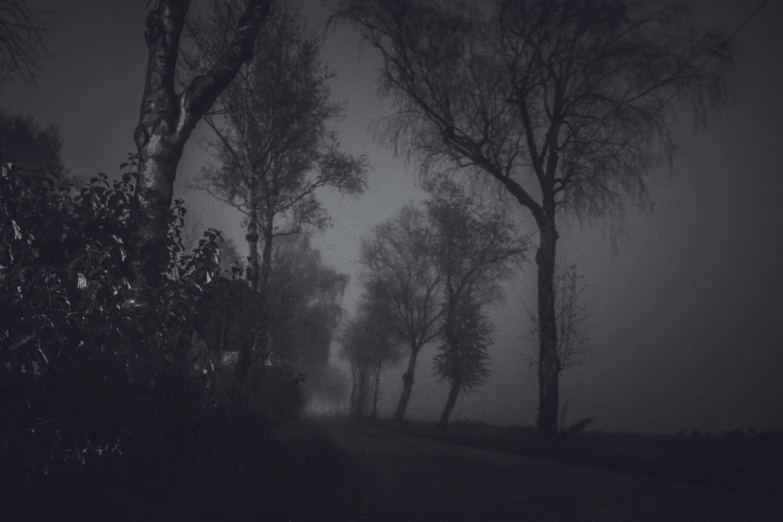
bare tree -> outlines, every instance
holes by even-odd
[[[273,239],[278,236],[300,233],[306,225],[322,230],[329,222],[325,210],[313,193],[321,187],[333,187],[345,193],[355,194],[363,191],[363,161],[341,152],[334,132],[329,129],[329,124],[342,116],[343,108],[330,100],[328,81],[334,76],[318,59],[320,44],[315,34],[305,28],[298,12],[282,8],[267,25],[264,34],[257,39],[253,59],[242,68],[233,84],[220,95],[211,115],[205,119],[217,136],[209,146],[217,162],[202,169],[197,186],[245,214],[250,255],[248,277],[253,288],[260,289],[268,285]],[[259,239],[263,245],[263,257],[258,259]]]
[[[206,113],[220,94],[232,81],[243,64],[251,58],[256,37],[269,13],[272,0],[246,0],[231,37],[220,55],[204,73],[196,75],[179,93],[174,86],[182,31],[191,4],[190,0],[149,0],[145,39],[149,54],[139,121],[134,133],[134,138],[138,151],[138,174],[132,208],[136,231],[134,240],[136,251],[131,267],[135,279],[153,281],[160,277],[157,261],[165,250],[169,209],[172,202],[175,174],[185,145],[197,123]]]
[[[271,304],[268,360],[269,364],[281,366],[295,366],[298,370],[307,374],[309,382],[328,365],[330,345],[343,314],[341,300],[348,281],[348,276],[324,265],[318,250],[314,249],[308,235],[304,234],[300,236],[288,236],[276,244],[273,260],[272,283],[269,289],[269,300]]]
[[[523,261],[528,239],[515,235],[515,225],[502,210],[488,208],[469,195],[452,180],[442,178],[426,185],[431,198],[426,202],[428,225],[432,231],[433,240],[430,245],[432,260],[441,278],[444,310],[443,341],[436,362],[436,374],[450,382],[451,389],[439,423],[440,427],[445,428],[460,391],[470,391],[488,375],[485,366],[487,358],[486,349],[491,343],[491,328],[481,309],[501,298],[500,282],[511,275],[511,267]]]
[[[372,327],[362,315],[357,317],[349,321],[339,339],[342,346],[341,357],[349,362],[351,371],[352,385],[350,397],[350,418],[355,419],[363,418],[367,413],[369,393],[372,383],[373,354],[369,348],[378,340]]]
[[[704,123],[709,112],[724,105],[730,98],[729,79],[734,53],[725,34],[693,25],[689,10],[681,4],[634,2],[623,0],[498,0],[488,3],[405,0],[344,0],[333,18],[350,21],[381,54],[383,61],[380,80],[383,92],[394,100],[395,113],[388,121],[388,136],[396,145],[421,158],[426,170],[446,166],[494,179],[499,188],[529,212],[539,232],[538,252],[539,394],[538,429],[545,437],[556,437],[559,400],[556,315],[553,289],[558,215],[621,217],[626,194],[642,205],[647,202],[645,177],[664,156],[671,160],[675,145],[669,130],[678,102],[689,97],[697,122]]]
[[[33,84],[36,76],[41,71],[38,63],[40,59],[48,54],[43,42],[43,35],[51,28],[39,20],[40,11],[31,8],[27,0],[0,0],[0,84],[13,79],[16,74],[27,84]]]
[[[432,230],[427,226],[425,213],[410,205],[403,208],[398,216],[376,227],[370,237],[363,240],[361,258],[366,271],[367,284],[372,286],[374,295],[388,303],[395,332],[408,346],[408,362],[403,378],[403,387],[394,418],[399,422],[403,420],[412,389],[417,358],[422,347],[439,336],[444,311],[440,289],[441,277],[432,260],[430,245],[433,239]]]
[[[370,414],[370,418],[377,418],[381,384],[381,375],[384,365],[395,365],[400,362],[404,354],[402,350],[402,341],[395,329],[395,319],[390,307],[390,303],[383,298],[383,294],[379,287],[371,283],[365,285],[365,293],[359,304],[357,315],[357,319],[366,325],[371,335],[363,347],[363,350],[367,351],[373,369],[372,382],[372,408]]]

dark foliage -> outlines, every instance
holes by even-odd
[[[177,520],[211,513],[213,518],[231,516],[256,503],[274,481],[274,470],[281,465],[274,429],[295,419],[302,398],[291,372],[278,367],[261,381],[256,372],[240,390],[228,379],[219,379],[214,365],[205,364],[204,353],[193,344],[202,297],[215,294],[220,234],[210,229],[192,253],[184,252],[181,239],[185,210],[180,200],[171,207],[166,257],[159,260],[163,284],[136,293],[127,265],[132,257],[130,204],[133,192],[133,156],[125,174],[114,182],[102,174],[78,191],[67,185],[55,190],[55,178],[41,171],[15,171],[4,165],[0,179],[0,467],[5,494],[23,508],[28,520],[52,515],[77,520]],[[292,509],[279,493],[266,499],[268,513]]]
[[[49,171],[60,179],[64,175],[65,170],[62,158],[62,142],[59,129],[56,125],[50,125],[44,128],[40,125],[29,115],[24,116],[10,113],[5,109],[0,108],[0,156],[6,162],[12,163],[16,168],[23,167]]]

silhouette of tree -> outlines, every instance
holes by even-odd
[[[290,236],[282,239],[274,249],[271,284],[269,288],[269,300],[271,304],[268,360],[271,365],[291,366],[304,373],[309,383],[316,384],[320,373],[328,366],[330,345],[343,314],[341,300],[348,281],[348,276],[324,265],[318,250],[314,249],[308,235]]]
[[[275,237],[298,233],[306,226],[322,229],[329,224],[326,212],[313,193],[319,188],[329,186],[350,194],[360,193],[364,186],[362,161],[340,151],[336,137],[328,125],[343,114],[342,106],[330,101],[328,82],[334,75],[317,59],[320,45],[315,34],[305,28],[298,12],[281,9],[266,26],[264,34],[257,39],[253,59],[242,68],[234,82],[218,98],[213,111],[206,119],[216,135],[209,147],[218,163],[202,168],[197,186],[245,214],[250,255],[248,277],[253,288],[260,289],[269,284],[271,254]],[[259,239],[263,245],[262,260],[258,256]]]
[[[383,62],[380,78],[382,92],[393,100],[395,112],[387,121],[387,139],[423,160],[424,172],[445,168],[467,170],[479,178],[494,178],[500,191],[512,197],[535,221],[539,235],[538,251],[539,395],[538,430],[545,437],[556,437],[559,400],[556,315],[553,292],[558,216],[620,217],[628,194],[639,204],[647,203],[645,176],[666,156],[671,161],[675,145],[670,129],[678,102],[688,98],[698,123],[704,123],[710,111],[720,108],[731,98],[728,79],[735,53],[722,31],[707,31],[693,24],[689,9],[681,4],[575,0],[500,0],[490,3],[427,1],[344,0],[331,19],[350,21],[381,54]]]
[[[370,418],[377,418],[378,406],[380,395],[380,383],[381,373],[384,365],[394,365],[400,362],[403,356],[401,341],[394,327],[395,320],[390,308],[390,303],[383,299],[383,295],[377,286],[371,282],[365,285],[364,295],[359,304],[357,315],[371,334],[361,349],[368,352],[373,372],[372,379],[372,408],[370,414]]]
[[[350,418],[357,419],[364,417],[368,406],[368,394],[371,386],[372,370],[374,361],[372,350],[367,348],[378,342],[378,334],[367,321],[365,316],[357,316],[347,324],[339,339],[342,348],[340,354],[341,358],[348,361],[350,366],[352,385],[350,397]]]
[[[275,238],[302,232],[306,226],[320,230],[329,224],[328,214],[314,195],[320,187],[333,187],[344,193],[355,194],[363,190],[364,161],[342,152],[330,123],[342,115],[343,107],[330,101],[328,82],[333,76],[318,58],[320,44],[316,35],[305,27],[298,11],[281,6],[256,41],[252,59],[241,68],[235,80],[218,98],[210,114],[205,118],[215,135],[207,147],[216,162],[202,168],[195,186],[239,210],[243,215],[249,254],[246,274],[252,288],[266,294],[272,272],[272,256]],[[264,359],[268,343],[269,301],[258,317],[255,348]],[[222,47],[219,42],[201,42],[201,47],[214,54]],[[250,361],[247,353],[242,360]]]
[[[434,359],[436,375],[451,382],[447,400],[438,423],[440,430],[447,427],[450,415],[456,403],[458,395],[461,391],[469,392],[482,383],[491,374],[486,364],[489,359],[488,348],[492,342],[492,325],[483,313],[482,306],[470,290],[460,293],[460,295],[450,307],[450,325]]]
[[[408,365],[403,377],[403,387],[395,414],[396,421],[402,421],[412,388],[417,357],[422,347],[439,336],[444,310],[441,301],[442,296],[440,292],[441,277],[432,260],[430,245],[434,239],[432,230],[427,226],[425,213],[409,204],[395,217],[375,227],[371,236],[362,241],[361,261],[366,271],[366,281],[374,296],[386,302],[391,313],[391,324],[396,335],[408,345]]]
[[[439,422],[440,427],[446,427],[460,390],[470,391],[489,374],[484,365],[488,357],[486,349],[491,343],[491,328],[481,308],[496,301],[501,297],[499,282],[511,275],[511,267],[522,260],[528,242],[516,234],[514,224],[502,210],[488,208],[469,195],[452,180],[442,178],[426,185],[430,198],[426,202],[428,227],[432,230],[431,257],[442,282],[442,302],[444,307],[443,340],[436,361],[436,375],[451,382],[451,389]]]

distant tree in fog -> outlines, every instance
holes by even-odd
[[[452,180],[441,178],[425,185],[431,197],[425,202],[427,225],[431,229],[430,256],[440,280],[439,289],[444,317],[442,339],[436,359],[436,374],[450,382],[451,388],[438,425],[445,428],[460,391],[469,391],[482,382],[487,375],[486,362],[488,358],[487,348],[491,343],[491,327],[482,309],[501,298],[500,283],[511,275],[513,266],[523,260],[528,240],[516,233],[514,224],[503,210],[486,207]]]
[[[350,417],[356,419],[366,416],[369,405],[369,399],[374,361],[371,351],[367,348],[377,341],[377,334],[366,320],[366,316],[358,316],[348,322],[339,338],[342,348],[340,354],[342,359],[347,360],[350,366],[352,383],[350,397]]]
[[[556,437],[559,399],[556,310],[553,303],[558,216],[621,217],[626,196],[641,204],[648,203],[645,178],[664,157],[671,161],[675,146],[671,129],[679,103],[690,100],[697,122],[704,123],[712,110],[723,107],[730,98],[729,80],[735,54],[725,33],[693,25],[690,8],[680,3],[615,0],[497,0],[489,2],[342,0],[332,19],[349,21],[382,56],[380,78],[381,92],[391,98],[394,112],[387,120],[388,141],[423,160],[425,171],[463,170],[473,174],[484,186],[493,183],[529,214],[538,229],[537,286],[539,333],[538,381],[539,385],[538,431],[547,438]]]
[[[490,358],[487,349],[492,345],[492,325],[482,310],[482,306],[471,292],[462,292],[451,307],[448,336],[445,336],[434,359],[435,375],[449,382],[450,388],[446,403],[439,419],[438,427],[442,429],[447,427],[450,416],[460,392],[470,392],[477,386],[483,383],[490,374],[487,364]]]
[[[371,327],[374,340],[363,348],[369,352],[374,370],[372,378],[373,389],[371,418],[377,418],[378,403],[380,395],[380,379],[383,365],[394,365],[400,362],[404,354],[402,347],[402,341],[395,328],[395,319],[390,307],[390,303],[384,299],[380,289],[370,282],[365,287],[365,294],[359,305],[358,315]]]
[[[306,375],[305,388],[308,394],[317,394],[319,385],[323,383],[321,375],[329,365],[330,347],[344,312],[341,303],[349,277],[324,264],[319,251],[313,247],[309,234],[282,238],[277,243],[272,261],[272,274],[267,302],[271,303],[269,337],[269,346],[267,357],[269,364],[289,366]]]
[[[364,161],[343,152],[331,126],[343,113],[343,106],[330,100],[329,80],[334,76],[319,58],[320,42],[316,34],[306,28],[300,14],[293,8],[280,3],[255,42],[252,59],[242,66],[233,82],[219,95],[211,113],[204,118],[214,133],[206,148],[215,161],[201,168],[196,186],[243,213],[248,249],[246,276],[253,289],[267,295],[272,281],[272,258],[276,240],[283,236],[298,234],[308,229],[322,230],[330,223],[327,212],[315,195],[320,187],[333,187],[346,194],[360,194],[364,187]],[[269,341],[271,302],[267,301],[257,321],[257,336],[254,349],[264,358]],[[185,63],[191,63],[204,52],[215,53],[223,46],[223,41],[204,38],[193,28],[189,34],[196,43],[194,56],[186,55]],[[223,16],[221,24],[230,24],[232,20]]]
[[[427,224],[426,214],[411,204],[402,209],[398,215],[374,228],[370,236],[362,240],[361,261],[365,270],[366,283],[372,290],[373,296],[387,303],[394,331],[407,346],[408,364],[403,376],[403,388],[395,413],[395,419],[402,422],[412,389],[417,358],[422,347],[439,336],[445,310],[442,305],[441,276],[432,258],[433,231]]]
[[[353,418],[360,418],[368,415],[372,418],[377,418],[377,411],[380,394],[380,376],[384,364],[395,364],[402,359],[401,341],[396,333],[394,323],[395,319],[389,308],[390,303],[377,294],[378,287],[370,283],[365,285],[365,292],[359,304],[356,316],[348,322],[341,336],[341,357],[349,362],[352,376],[351,407],[350,411]]]

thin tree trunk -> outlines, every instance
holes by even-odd
[[[261,361],[265,364],[268,354],[270,342],[271,300],[270,284],[271,284],[274,231],[273,215],[267,217],[267,224],[265,228],[265,240],[262,254],[261,275],[261,282],[258,290],[261,294],[261,299],[262,307],[259,314],[258,334],[256,346],[256,350]]]
[[[350,418],[355,419],[357,416],[356,412],[357,410],[357,390],[358,386],[357,371],[358,367],[352,364],[351,372],[352,374],[352,385],[350,398],[349,413]]]
[[[402,375],[403,387],[402,391],[395,414],[395,422],[402,422],[404,419],[405,412],[410,397],[414,380],[414,374],[417,356],[420,348],[414,345],[411,348],[411,352],[406,372]]]
[[[217,97],[233,80],[243,63],[250,59],[256,37],[269,12],[271,0],[248,0],[244,11],[238,21],[233,40],[209,71],[196,77],[180,94],[175,91],[175,72],[181,34],[190,3],[186,0],[159,0],[156,7],[149,12],[146,22],[145,40],[148,50],[148,64],[138,124],[133,135],[138,153],[139,170],[131,211],[135,225],[134,238],[135,251],[130,267],[138,288],[157,284],[162,276],[162,264],[167,248],[168,219],[177,167],[185,145],[197,123],[211,106]]]
[[[252,209],[248,221],[247,233],[245,237],[248,244],[248,259],[247,280],[252,290],[257,291],[260,283],[261,262],[258,251],[259,236],[258,229],[258,214]]]
[[[357,418],[361,418],[365,417],[366,413],[368,375],[367,374],[367,366],[360,366],[360,371],[359,388],[357,396]]]
[[[444,408],[440,417],[438,424],[438,429],[446,429],[448,425],[450,415],[456,403],[459,392],[460,391],[461,383],[457,381],[453,381],[451,384],[451,388]]]
[[[451,369],[451,388],[443,411],[438,424],[438,429],[444,429],[447,427],[450,414],[456,402],[461,386],[462,380],[460,363],[459,340],[456,334],[454,326],[454,309],[456,305],[456,300],[450,284],[448,285],[449,294],[449,304],[448,308],[445,332],[446,339],[449,345]]]
[[[374,379],[375,384],[373,398],[373,406],[371,416],[373,419],[377,419],[377,409],[379,397],[380,381],[380,377],[382,365],[382,360],[383,359],[379,358],[376,368]]]
[[[555,258],[557,235],[554,223],[554,213],[539,227],[540,242],[536,257],[538,269],[538,299],[539,345],[538,372],[539,389],[538,430],[540,434],[549,439],[554,439],[557,435],[559,399],[556,317],[554,299],[554,286]]]
[[[248,220],[247,233],[245,237],[248,244],[248,266],[246,275],[249,285],[255,291],[259,284],[260,261],[258,253],[258,244],[259,240],[258,227],[258,215],[252,207]],[[243,380],[248,374],[253,360],[255,339],[258,333],[254,330],[251,335],[251,339],[248,343],[244,343],[239,347],[240,351],[235,373],[239,380]]]

